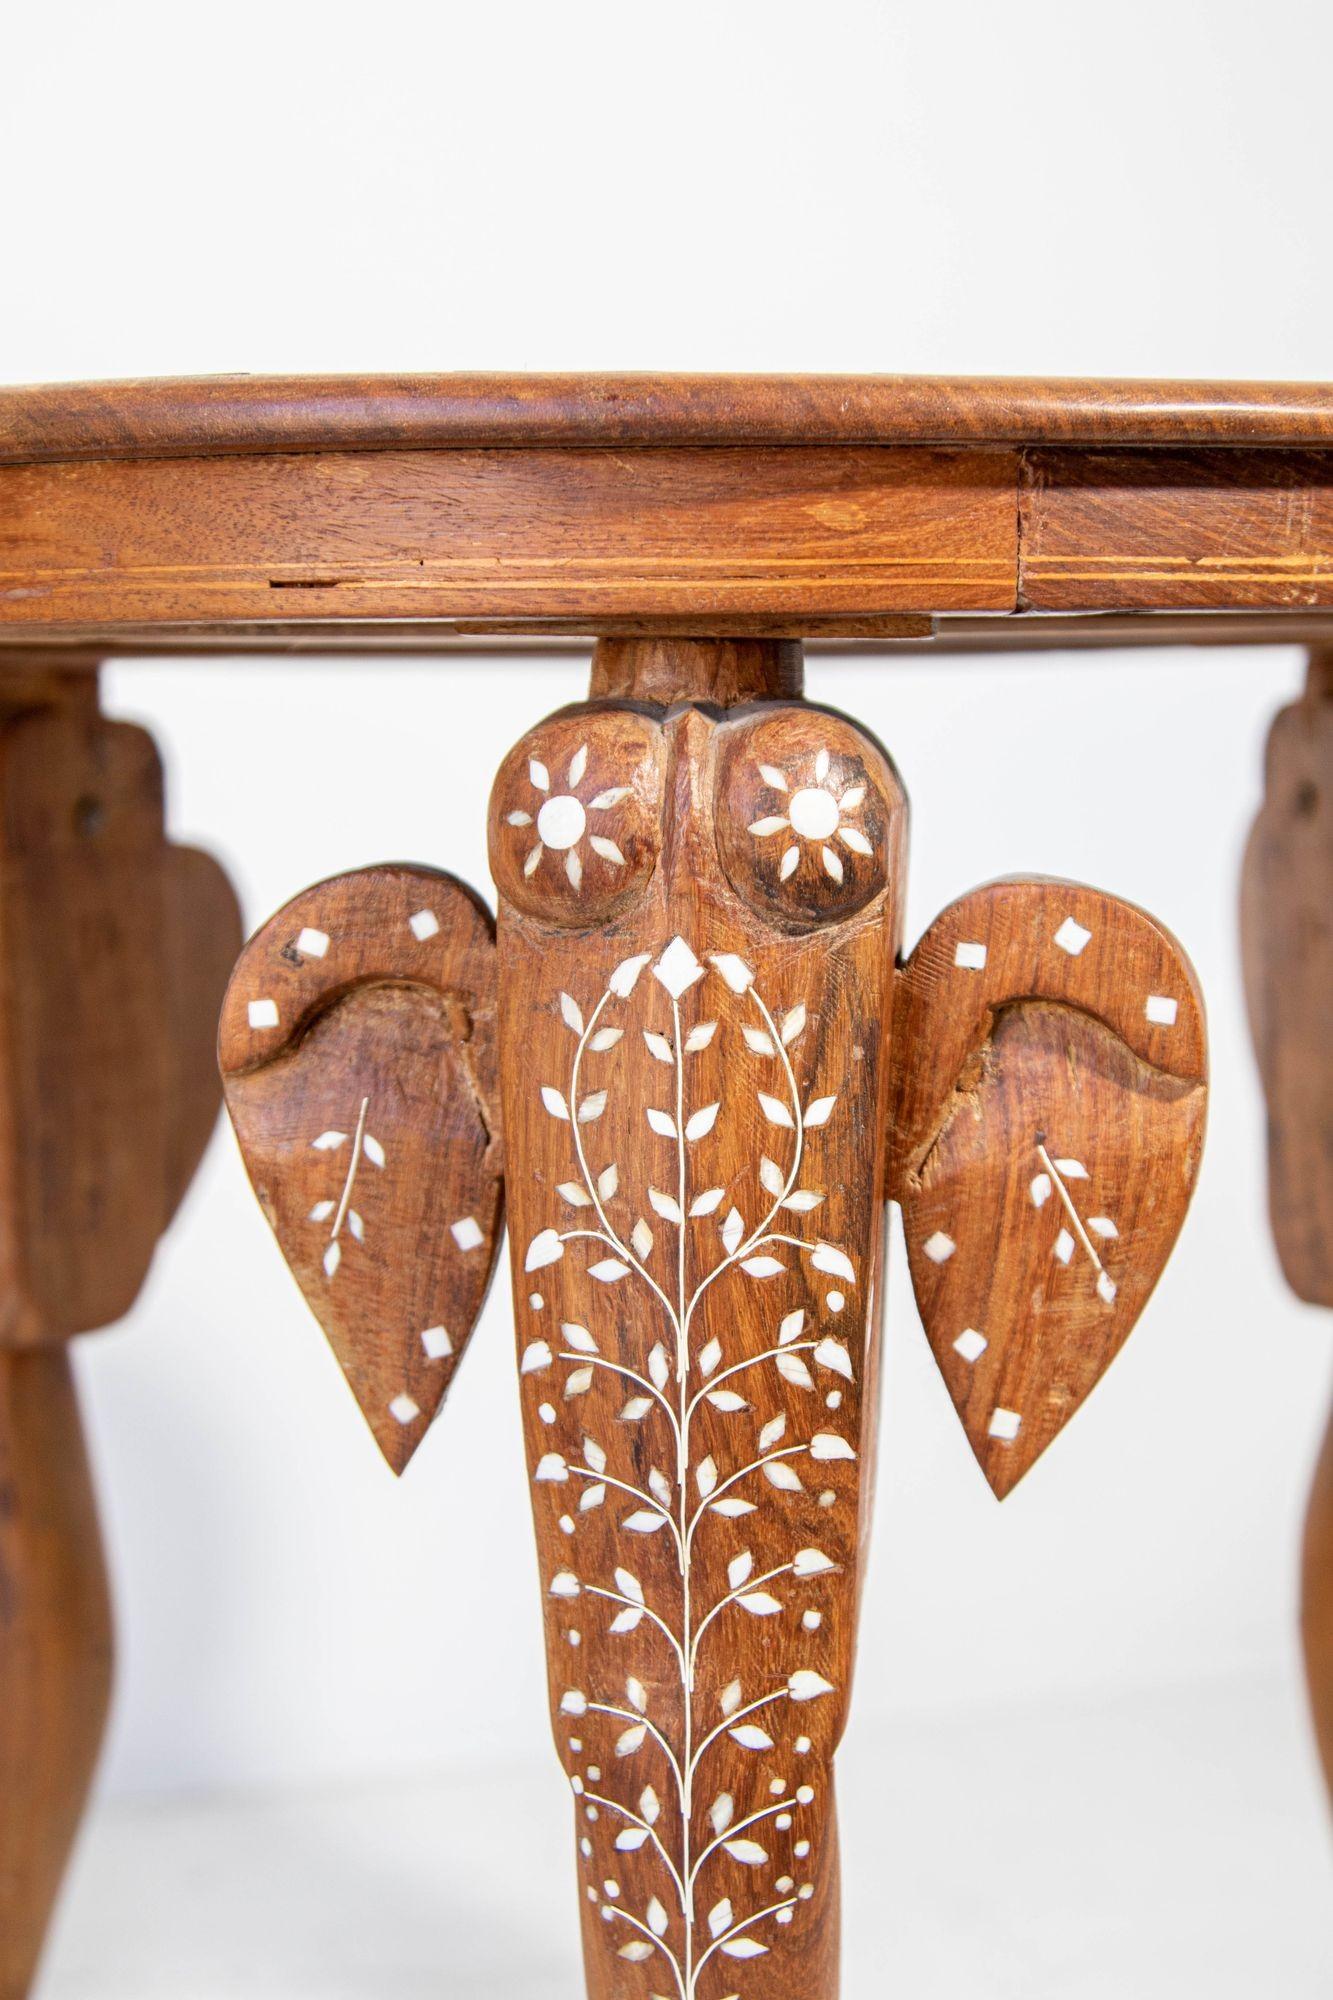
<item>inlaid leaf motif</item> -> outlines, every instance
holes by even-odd
[[[776,1357],[777,1371],[785,1381],[803,1389],[810,1390],[814,1388],[814,1380],[807,1365],[800,1355],[792,1352],[779,1352]]]
[[[757,1842],[746,1837],[724,1842],[725,1850],[732,1859],[746,1866],[759,1866],[768,1861],[768,1852]]]
[[[788,1461],[778,1460],[764,1465],[764,1475],[770,1484],[780,1491],[793,1492],[802,1490],[802,1482],[799,1475]]]
[[[682,1812],[679,1705],[695,1710],[698,1650],[738,1623],[772,1628],[769,1657],[783,1666],[747,1695],[736,1677],[721,1690],[716,1728],[694,1713],[694,1758],[723,1742],[763,1773],[779,1742],[778,1706],[813,1701],[833,1684],[788,1644],[820,1629],[822,1611],[791,1604],[778,1579],[804,1590],[839,1567],[822,1549],[797,1547],[777,1564],[751,1547],[720,1547],[721,1571],[706,1587],[691,1565],[696,1533],[718,1536],[778,1505],[805,1492],[801,1461],[856,1456],[838,1431],[795,1429],[788,1407],[750,1416],[764,1361],[775,1399],[812,1396],[816,1367],[852,1382],[851,1345],[817,1325],[789,1289],[799,1268],[856,1285],[855,1267],[841,1247],[800,1237],[800,1220],[825,1202],[823,1190],[800,1185],[804,1132],[829,1118],[837,1092],[815,1095],[805,1108],[786,1050],[798,1042],[809,1016],[799,1001],[775,1017],[764,1003],[747,960],[732,952],[713,956],[714,987],[752,1011],[737,1023],[737,1039],[774,1082],[756,1101],[764,1127],[781,1135],[743,1180],[700,1186],[691,1157],[728,1115],[725,1095],[698,1102],[689,1085],[695,1059],[730,1029],[721,1011],[692,1026],[681,1005],[710,976],[699,956],[680,940],[613,979],[600,1000],[571,995],[579,1027],[566,1095],[551,1089],[585,1126],[581,1065],[610,1029],[609,1053],[629,1034],[642,1051],[638,1076],[658,1075],[663,1103],[619,1103],[614,1080],[592,1093],[597,1119],[614,1132],[621,1117],[642,1118],[664,1151],[650,1178],[624,1188],[629,1214],[617,1219],[622,1175],[613,1164],[595,1176],[576,1137],[566,1180],[550,1179],[571,1226],[555,1241],[590,1241],[590,1258],[578,1261],[596,1285],[624,1288],[625,1305],[561,1321],[561,1357],[587,1356],[588,1393],[619,1378],[619,1399],[594,1405],[618,1419],[606,1445],[584,1437],[581,1465],[562,1452],[541,1459],[547,1483],[582,1488],[561,1529],[576,1534],[578,1518],[611,1504],[616,1535],[662,1546],[639,1574],[617,1562],[612,1584],[567,1567],[554,1594],[607,1599],[606,1640],[635,1646],[625,1678],[589,1703],[589,1712],[614,1719],[615,1766],[639,1773],[644,1758],[665,1756],[679,1795],[664,1810]],[[706,1920],[712,1950],[741,1960],[766,1950],[755,1926],[789,1921],[801,1896],[762,1829],[786,1833],[816,1795],[812,1787],[774,1782],[739,1819],[731,1788],[716,1791],[708,1815],[718,1860],[769,1881],[738,1921],[731,1897],[692,1903],[673,1854],[707,1856],[680,1827],[660,1851],[650,1836],[665,1808],[651,1786],[628,1793],[586,1764],[571,1775],[599,1801],[582,1845],[592,1854],[608,1812],[604,1850],[662,1869],[662,1888],[639,1922],[615,1880],[593,1875],[603,1918],[622,1929],[621,1956],[627,1944],[663,1952],[674,1970],[674,2000],[698,2000],[699,1941],[686,1961],[679,1940]],[[691,1331],[694,1301],[728,1271],[738,1284],[773,1284],[778,1305],[766,1353],[724,1348],[726,1317]],[[647,1704],[678,1670],[680,1694],[650,1722]],[[677,1572],[690,1609],[682,1624],[682,1606],[652,1580]],[[648,1019],[622,1007],[647,995]],[[644,1470],[644,1451],[670,1453]]]
[[[779,1259],[765,1255],[759,1255],[742,1260],[742,1269],[750,1276],[759,1279],[765,1279],[778,1276],[787,1268]]]
[[[734,1390],[715,1390],[709,1392],[707,1399],[712,1407],[726,1414],[735,1414],[749,1407],[747,1400]]]
[[[785,1015],[781,1025],[781,1039],[784,1046],[789,1046],[797,1039],[804,1029],[807,1019],[807,1012],[804,1003],[798,1003]]]
[[[723,1943],[721,1948],[724,1955],[738,1959],[751,1959],[766,1955],[768,1948],[752,1938],[740,1937]]]

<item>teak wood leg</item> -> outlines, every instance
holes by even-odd
[[[146,732],[101,718],[92,671],[54,678],[38,672],[7,684],[0,712],[0,1401],[0,2000],[26,1995],[97,1754],[111,1681],[111,1619],[97,1518],[67,1350],[69,1337],[118,1320],[134,1301],[161,1233],[191,1177],[216,1114],[212,1022],[240,932],[236,902],[221,870],[204,854],[169,846],[163,835],[160,765]]]
[[[219,1045],[229,1104],[261,1203],[391,1465],[404,1468],[450,1383],[497,1252],[503,1175],[528,1476],[538,1543],[554,1744],[569,1788],[588,1991],[593,2000],[837,2000],[841,1931],[833,1761],[847,1718],[875,1456],[885,1200],[902,1203],[914,1284],[931,1343],[983,1474],[1001,1497],[1028,1471],[1094,1386],[1132,1328],[1179,1230],[1198,1163],[1206,1092],[1200,995],[1184,953],[1148,916],[1093,889],[1052,880],[998,882],[953,904],[900,965],[907,800],[888,756],[855,722],[802,701],[799,648],[774,641],[604,640],[594,659],[591,698],[536,724],[505,758],[491,795],[490,858],[501,906],[495,937],[463,886],[425,867],[376,867],[310,888],[259,931],[240,960],[225,1004]]]
[[[0,2000],[25,2000],[98,1755],[110,1693],[112,1669],[111,1609],[99,1525],[68,1352],[58,1346],[44,1351],[0,1353]]]
[[[1251,1026],[1268,1108],[1269,1211],[1284,1276],[1299,1298],[1333,1307],[1333,650],[1312,653],[1304,696],[1277,715],[1266,752],[1264,802],[1251,834],[1242,880],[1242,944]],[[1329,1429],[1311,1493],[1304,1546],[1302,1623],[1312,1710],[1330,1789],[1333,1796],[1333,1428]]]

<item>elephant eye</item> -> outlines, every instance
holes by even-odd
[[[527,914],[575,929],[602,922],[629,904],[652,873],[659,852],[663,749],[660,729],[651,719],[627,710],[582,706],[553,716],[525,736],[504,761],[492,791],[489,836],[492,873],[504,897]]]
[[[716,806],[717,841],[723,868],[736,893],[787,929],[806,929],[855,914],[883,890],[894,871],[894,855],[905,799],[893,769],[877,746],[844,719],[813,709],[783,708],[725,726],[720,744]]]

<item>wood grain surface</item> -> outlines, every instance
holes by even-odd
[[[1299,610],[1333,605],[1333,454],[1292,449],[1284,451],[1033,452],[1024,459],[1020,604],[1024,610],[1057,612],[1207,608]]]
[[[572,1797],[588,1988],[593,2000],[834,1998],[839,1975],[838,1858],[831,1762],[846,1720],[872,1468],[878,1358],[891,985],[899,919],[904,795],[878,746],[841,717],[779,702],[718,712],[589,705],[562,712],[525,736],[501,769],[492,798],[491,857],[500,896],[501,1041],[517,1347],[544,1601],[553,1731]]]
[[[1016,460],[1002,452],[796,447],[785,449],[705,449],[400,452],[16,466],[0,469],[0,628],[299,618],[676,618],[753,615],[887,613],[933,607],[1011,610],[1017,545]]]
[[[1269,1216],[1285,1278],[1300,1298],[1333,1307],[1333,933],[1333,656],[1332,652],[1313,657],[1304,697],[1278,714],[1267,741],[1264,802],[1251,832],[1242,875],[1241,914],[1242,954],[1252,1034],[1267,1104]]]
[[[891,443],[1273,445],[1333,444],[1333,387],[1319,383],[876,376],[574,374],[346,376],[227,376],[0,388],[0,462],[418,448],[846,443]]]
[[[100,717],[91,676],[58,697],[0,715],[0,1031],[5,1081],[0,1093],[0,1347],[39,1345],[111,1323],[127,1312],[212,1128],[220,1096],[209,1047],[239,920],[234,895],[219,867],[206,856],[170,847],[164,838],[161,769],[152,740],[144,731]]]
[[[0,1352],[0,2000],[26,2000],[99,1751],[110,1696],[112,1657],[111,1613],[100,1531],[68,1353],[57,1347],[43,1352]]]
[[[899,983],[895,1030],[894,1191],[902,1204],[914,1288],[932,1348],[980,1466],[999,1498],[1011,1491],[1086,1399],[1130,1334],[1175,1243],[1197,1175],[1204,1134],[1206,1051],[1202,1003],[1193,970],[1177,942],[1147,915],[1094,889],[1052,881],[1009,881],[975,891],[943,912],[916,947]]]
[[[223,1007],[218,1049],[227,1102],[256,1195],[389,1465],[401,1474],[444,1401],[489,1287],[502,1230],[503,1190],[495,1057],[495,951],[490,917],[469,890],[440,871],[394,863],[338,877],[305,891],[260,928],[239,959]]]
[[[1285,1278],[1297,1296],[1315,1305],[1333,1306],[1333,898],[1333,650],[1312,654],[1303,698],[1279,712],[1268,737],[1263,804],[1252,829],[1242,873],[1241,912],[1242,955],[1252,1035],[1267,1107],[1269,1213],[1272,1233]],[[1303,1556],[1302,1630],[1312,1714],[1329,1787],[1333,1797],[1333,1418],[1307,1504]]]

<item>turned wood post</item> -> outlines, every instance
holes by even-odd
[[[97,1514],[68,1354],[69,1337],[121,1318],[135,1299],[160,1235],[192,1175],[214,1119],[213,1018],[240,930],[235,900],[223,874],[205,854],[170,847],[163,838],[161,766],[149,735],[99,715],[93,665],[68,674],[12,673],[0,687],[0,2000],[27,1995],[99,1749],[111,1684],[112,1622]]]

